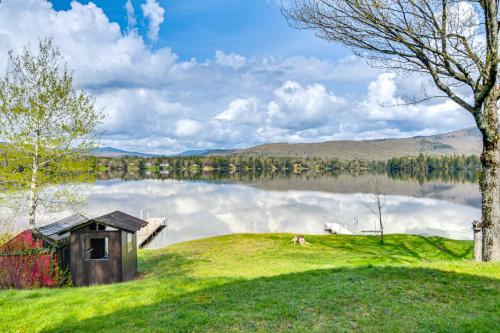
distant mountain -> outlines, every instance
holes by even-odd
[[[330,158],[336,158],[342,160],[351,160],[355,158],[365,160],[386,160],[393,157],[410,156],[414,156],[421,153],[427,155],[480,155],[482,148],[482,144],[480,132],[475,128],[470,128],[442,134],[429,136],[422,136],[409,138],[369,140],[360,141],[350,140],[334,141],[318,143],[307,143],[293,144],[281,143],[265,144],[249,148],[239,150],[232,154],[251,156],[268,157],[292,157],[303,158],[307,157]]]
[[[145,153],[128,151],[112,147],[100,147],[93,150],[92,153],[93,156],[102,157],[107,157],[118,158],[127,156],[128,157],[151,157],[164,156],[162,155]],[[231,149],[203,149],[199,150],[189,150],[172,156],[199,156],[222,155],[227,155],[232,153],[237,150]]]
[[[100,147],[93,150],[92,155],[99,157],[111,157],[116,158],[128,156],[129,157],[153,157],[157,155],[138,152],[133,152],[111,147]]]
[[[173,156],[228,156],[240,155],[257,157],[336,158],[340,160],[351,160],[356,158],[363,160],[386,160],[393,157],[415,156],[421,153],[427,155],[480,155],[482,147],[481,135],[477,128],[469,128],[437,135],[395,139],[362,140],[364,141],[349,140],[331,141],[327,142],[290,144],[286,143],[275,143],[265,144],[243,149],[210,149],[188,150]],[[101,147],[94,150],[93,155],[105,157],[122,157],[126,156],[143,157],[153,157],[158,155],[127,151],[111,147]]]
[[[203,149],[199,150],[190,150],[174,155],[177,156],[202,156],[221,155],[226,155],[237,152],[237,150],[233,149]]]

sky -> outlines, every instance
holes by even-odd
[[[0,72],[5,71],[8,49],[18,53],[27,43],[34,48],[39,38],[52,37],[61,50],[65,61],[74,74],[76,88],[84,90],[95,97],[96,107],[106,116],[98,129],[101,145],[142,152],[170,154],[192,149],[219,148],[239,148],[274,142],[316,142],[345,139],[359,140],[434,134],[474,126],[473,118],[448,99],[439,99],[422,104],[403,107],[404,98],[415,97],[433,87],[427,78],[384,72],[369,66],[349,50],[315,37],[314,32],[291,29],[281,14],[278,0],[100,0],[90,1],[44,0],[0,0]]]

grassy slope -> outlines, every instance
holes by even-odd
[[[500,326],[500,264],[476,264],[464,259],[471,256],[471,242],[412,236],[390,235],[382,248],[375,237],[329,236],[306,236],[311,245],[304,247],[290,244],[291,235],[270,234],[266,235],[233,235],[178,244],[161,250],[139,252],[142,277],[136,281],[113,285],[53,290],[47,289],[28,291],[9,290],[0,292],[0,331],[90,332],[94,331],[139,332],[155,331],[178,332],[285,331],[309,332],[334,331],[417,331],[492,332]]]
[[[265,144],[236,151],[234,155],[264,156],[263,157],[303,157],[337,158],[341,160],[352,160],[356,158],[363,160],[386,160],[393,157],[410,156],[415,156],[421,153],[427,155],[432,155],[436,156],[445,155],[480,155],[482,144],[480,135],[478,129],[470,128],[433,136],[407,138],[379,140],[341,141],[335,141],[316,143],[301,143],[295,144],[277,143]]]

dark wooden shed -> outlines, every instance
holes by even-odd
[[[133,279],[137,271],[137,231],[146,226],[148,222],[119,211],[115,212],[91,219],[78,214],[72,215],[56,222],[42,227],[26,230],[15,237],[0,249],[1,268],[17,267],[19,271],[19,276],[27,276],[38,285],[51,286],[57,285],[52,274],[54,264],[63,269],[70,269],[73,284],[77,286],[118,282]],[[40,254],[41,259],[31,265],[19,265],[32,257],[32,252]]]
[[[70,228],[70,265],[73,284],[79,286],[84,285],[101,284],[125,281],[133,279],[137,271],[137,239],[136,232],[147,224],[147,222],[119,211],[115,212],[81,223]]]

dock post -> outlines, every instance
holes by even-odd
[[[477,263],[482,261],[482,223],[476,220],[472,222],[473,227],[474,243],[474,259]]]

